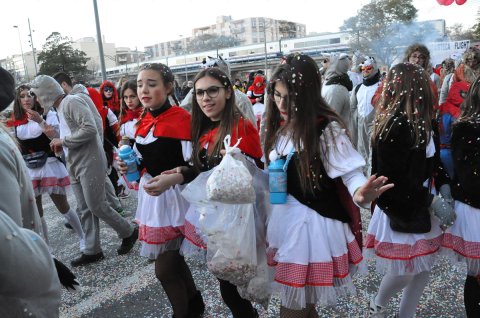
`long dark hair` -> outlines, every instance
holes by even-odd
[[[461,109],[461,113],[459,117],[456,122],[458,123],[464,121],[469,121],[473,119],[480,120],[480,77],[478,77],[471,86],[460,108]]]
[[[329,133],[334,138],[331,126],[324,131],[319,130],[319,120],[334,121],[338,123],[340,127],[345,128],[344,124],[337,113],[331,109],[321,95],[321,74],[315,61],[307,55],[295,53],[287,56],[283,64],[279,65],[274,72],[269,82],[268,91],[270,97],[267,101],[266,108],[266,132],[264,152],[268,164],[268,155],[275,146],[277,138],[281,135],[290,135],[295,147],[298,152],[300,164],[298,172],[301,178],[301,188],[304,193],[313,193],[315,188],[319,188],[319,179],[322,167],[313,163],[323,151],[321,145],[320,134]],[[273,98],[275,86],[279,81],[287,87],[289,93],[286,101],[288,118],[285,123],[281,126],[281,115]],[[325,143],[323,149],[329,149]],[[334,147],[328,151],[335,151]]]
[[[118,119],[120,123],[124,113],[127,109],[128,108],[125,102],[124,97],[125,92],[127,89],[131,89],[137,97],[138,99],[137,88],[137,84],[135,80],[127,80],[123,85],[121,89],[120,97],[121,99],[121,104],[120,113]],[[136,107],[143,107],[139,99],[139,105]]]
[[[220,83],[226,90],[231,92],[231,96],[226,101],[225,107],[221,115],[217,133],[215,137],[215,141],[213,145],[209,145],[209,150],[207,153],[207,161],[210,161],[214,158],[218,157],[223,144],[223,140],[226,135],[231,133],[233,127],[240,116],[240,112],[237,108],[235,101],[235,96],[232,84],[226,73],[216,67],[212,67],[203,70],[198,73],[194,80],[194,90],[197,81],[204,77],[210,77],[220,82]],[[204,114],[195,96],[195,90],[192,97],[192,114],[191,131],[193,150],[192,160],[196,168],[202,167],[199,154],[202,149],[199,142],[202,135],[205,134],[212,124],[211,120]]]
[[[410,124],[411,131],[414,138],[414,143],[411,148],[420,147],[425,148],[428,143],[432,128],[431,123],[433,112],[434,99],[429,76],[421,66],[409,63],[400,63],[391,68],[388,74],[383,88],[381,101],[375,118],[372,136],[373,140],[383,139],[387,138],[391,127],[394,122],[394,118],[401,116],[405,116]]]
[[[16,88],[16,91],[14,104],[13,109],[13,113],[15,120],[21,120],[25,117],[26,112],[22,106],[21,104],[20,97],[20,93],[24,90],[30,91],[30,86],[26,85],[20,85],[20,86]],[[43,113],[43,109],[39,103],[38,102],[36,96],[33,96],[34,99],[33,102],[32,110],[36,111],[41,114]]]

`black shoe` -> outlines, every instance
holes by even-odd
[[[121,245],[117,250],[118,255],[122,255],[128,253],[133,247],[138,238],[139,231],[138,226],[136,224],[133,232],[129,237],[123,239]]]
[[[189,307],[188,318],[197,318],[202,317],[202,316],[205,311],[205,305],[201,294],[198,290],[195,295],[192,299],[189,300]]]
[[[83,266],[91,263],[96,262],[103,259],[104,257],[103,251],[99,253],[91,255],[84,254],[82,253],[80,257],[71,261],[71,266],[74,267]]]
[[[73,228],[70,223],[66,222],[65,221],[64,226],[68,229],[73,230]]]

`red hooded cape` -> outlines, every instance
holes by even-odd
[[[238,146],[241,151],[246,154],[253,158],[258,159],[262,157],[262,151],[258,132],[256,128],[250,121],[239,118],[238,122],[232,130],[231,135],[231,141],[230,146],[234,146],[239,138],[242,138]],[[206,134],[201,137],[199,141],[201,147],[204,147],[208,142],[208,146],[214,144],[218,129],[218,127],[211,130]]]
[[[157,138],[162,137],[184,140],[191,140],[191,135],[190,131],[191,123],[191,115],[187,111],[180,107],[176,106],[173,106],[156,117],[153,117],[149,111],[140,121],[134,136],[146,137],[151,129],[154,126],[153,136]]]

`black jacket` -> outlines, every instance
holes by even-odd
[[[372,174],[376,173],[379,176],[387,176],[389,182],[395,184],[393,188],[383,193],[377,200],[377,204],[389,217],[392,230],[407,233],[428,233],[431,229],[431,225],[429,207],[433,198],[428,188],[424,187],[423,183],[432,176],[433,168],[433,158],[426,159],[426,148],[428,141],[426,139],[422,147],[414,148],[414,137],[411,131],[411,125],[404,116],[398,116],[391,119],[393,123],[386,138],[374,141],[372,148]]]
[[[476,208],[480,210],[480,119],[478,118],[475,120],[460,122],[453,126],[452,137],[452,144],[451,144],[455,176],[453,181],[452,190],[452,195],[454,199],[460,201]]]

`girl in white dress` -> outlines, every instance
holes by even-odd
[[[349,201],[366,206],[370,201],[394,185],[383,185],[387,178],[371,176],[368,181],[362,172],[365,162],[359,153],[354,149],[340,117],[326,103],[321,96],[321,76],[316,62],[310,57],[300,54],[290,54],[275,71],[270,81],[269,88],[270,99],[267,103],[265,151],[268,163],[279,158],[286,158],[287,186],[287,199],[285,204],[273,204],[267,227],[267,236],[269,263],[274,273],[273,289],[281,298],[280,317],[318,317],[315,305],[333,305],[341,294],[354,290],[351,277],[362,260],[361,243],[356,241],[349,224],[353,217],[359,222],[359,209],[348,209],[344,203]],[[356,215],[350,214],[348,210],[356,211]]]
[[[467,317],[480,317],[480,172],[480,77],[471,85],[471,87],[461,107],[461,113],[459,118],[453,126],[452,137],[452,148],[454,172],[454,179],[452,183],[452,194],[455,201],[455,211],[457,215],[457,220],[444,234],[443,246],[449,250],[453,259],[467,263],[467,276],[464,289],[464,300]]]
[[[47,226],[43,216],[42,194],[48,194],[57,208],[64,216],[68,223],[70,223],[80,240],[80,249],[82,250],[84,246],[84,233],[78,215],[71,209],[66,196],[66,191],[71,183],[64,163],[54,154],[49,145],[50,139],[59,135],[59,124],[56,112],[50,110],[44,117],[42,108],[30,93],[30,87],[21,84],[16,91],[16,98],[14,104],[13,120],[8,123],[13,127],[15,135],[20,145],[22,154],[27,165],[29,175],[32,181],[35,197],[37,207],[40,214],[45,238],[48,244]]]
[[[366,255],[375,256],[377,271],[384,275],[377,294],[372,296],[370,303],[370,317],[386,317],[386,307],[390,299],[398,292],[403,290],[399,311],[399,317],[413,317],[420,298],[429,279],[429,274],[440,248],[443,234],[441,226],[449,226],[454,220],[454,213],[452,208],[444,199],[434,196],[426,185],[426,181],[433,177],[435,147],[432,135],[432,121],[434,97],[428,74],[418,65],[407,63],[401,63],[394,66],[387,76],[374,124],[372,140],[372,174],[385,175],[396,186],[378,198],[369,226],[365,244]]]

